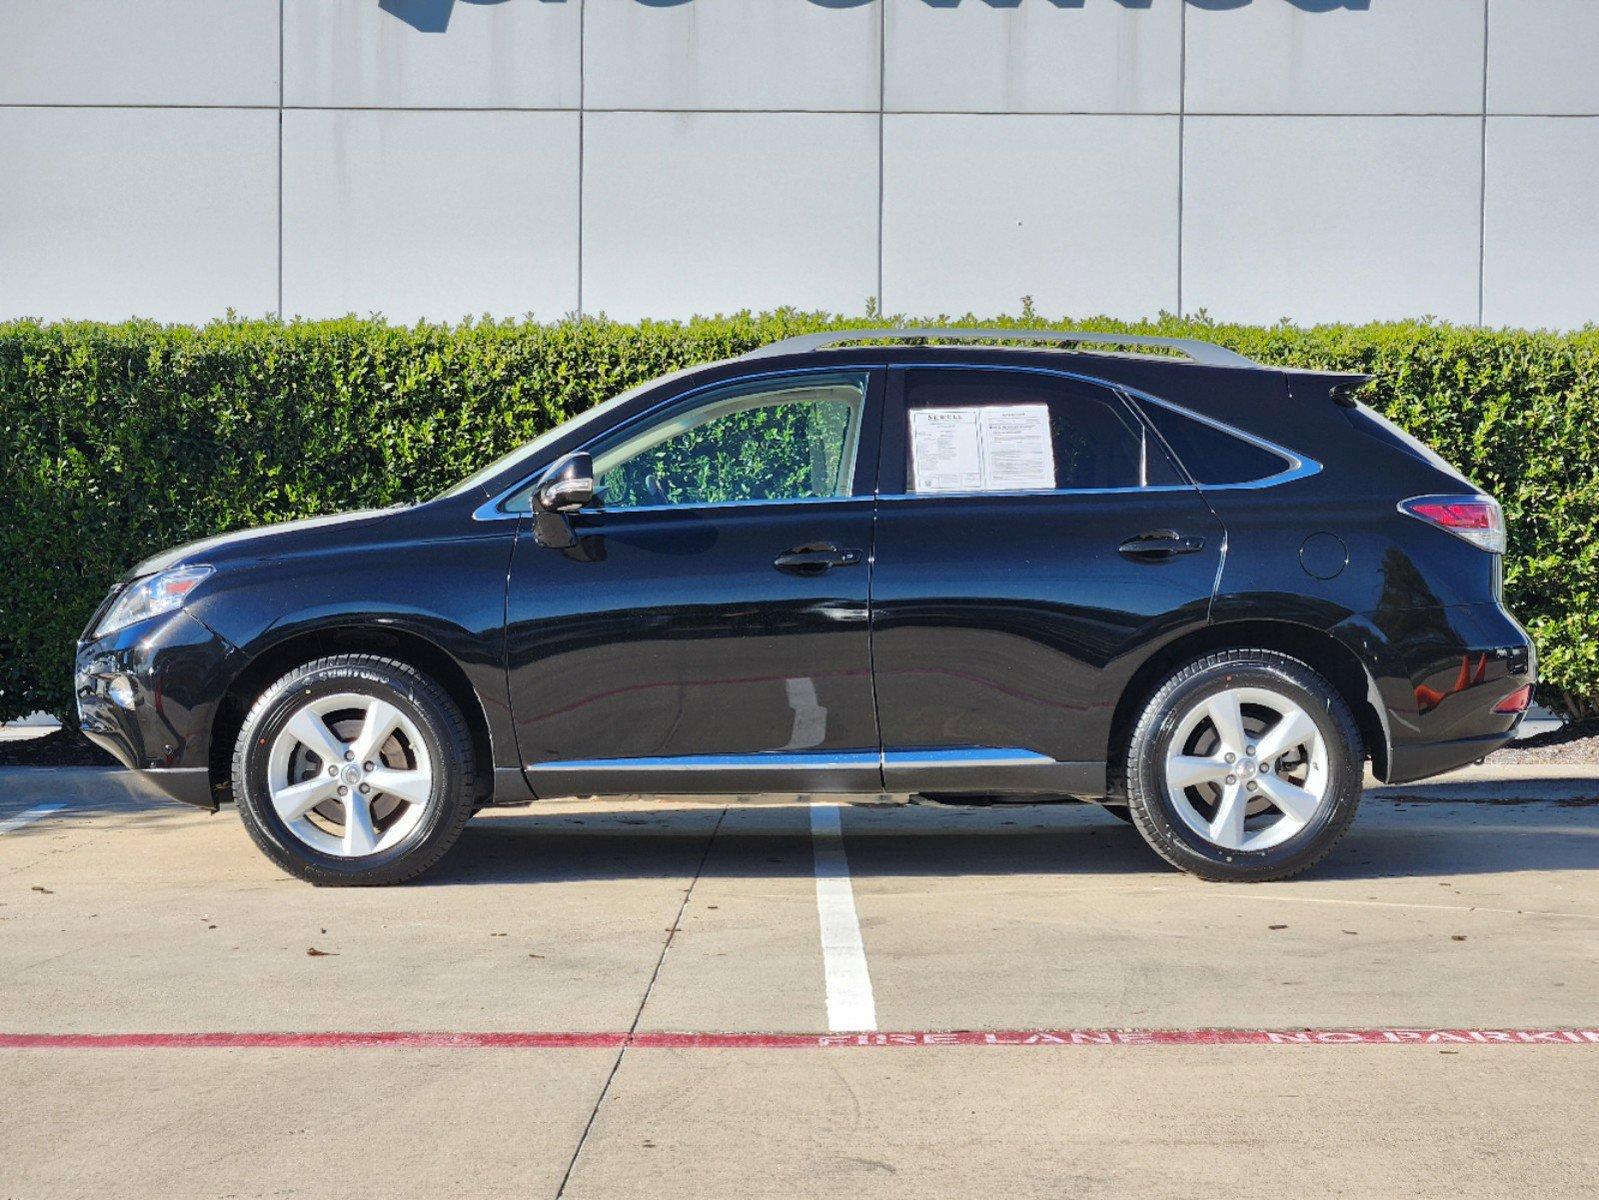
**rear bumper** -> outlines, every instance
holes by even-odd
[[[1522,718],[1522,712],[1500,713],[1493,709],[1518,689],[1536,681],[1536,657],[1531,641],[1514,619],[1498,603],[1411,610],[1388,618],[1400,627],[1386,631],[1404,659],[1407,676],[1401,687],[1388,687],[1390,747],[1386,783],[1408,782],[1445,772],[1478,760],[1509,742]]]
[[[226,684],[233,646],[181,609],[78,645],[75,685],[79,721],[85,735],[175,800],[215,809],[209,781],[211,723]]]
[[[1477,737],[1411,745],[1395,749],[1385,783],[1407,783],[1444,773],[1475,762],[1510,742],[1514,736],[1513,726],[1510,731]]]

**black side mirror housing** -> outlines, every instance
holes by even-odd
[[[555,549],[569,549],[578,543],[570,516],[595,499],[592,457],[588,452],[578,451],[565,456],[552,465],[535,489],[533,497],[534,534],[538,544]]]
[[[594,499],[595,489],[592,457],[587,451],[577,451],[565,456],[552,465],[536,489],[535,498],[537,507],[547,512],[568,513],[577,511]]]

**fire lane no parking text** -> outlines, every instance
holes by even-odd
[[[318,1050],[374,1048],[445,1049],[637,1049],[700,1050],[1000,1047],[1083,1047],[1380,1046],[1401,1047],[1453,1045],[1599,1047],[1599,1029],[1428,1029],[1370,1028],[1282,1030],[1218,1029],[1024,1030],[1002,1031],[925,1031],[838,1033],[670,1032],[483,1032],[447,1031],[123,1033],[0,1033],[0,1049],[25,1050],[258,1049]]]

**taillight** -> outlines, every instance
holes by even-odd
[[[1493,711],[1499,714],[1515,714],[1525,712],[1531,703],[1533,691],[1533,685],[1527,684],[1517,689],[1494,706]]]
[[[1398,505],[1401,512],[1443,529],[1485,550],[1498,554],[1504,553],[1506,541],[1503,514],[1497,501],[1484,495],[1451,496],[1447,495],[1413,497]]]

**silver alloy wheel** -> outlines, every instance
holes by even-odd
[[[1300,705],[1274,690],[1250,686],[1229,688],[1194,703],[1180,719],[1168,745],[1164,765],[1164,787],[1175,812],[1187,827],[1213,845],[1229,850],[1256,851],[1278,846],[1307,826],[1327,798],[1329,777],[1327,745],[1316,723]]]
[[[349,858],[363,858],[387,850],[405,838],[422,820],[433,792],[434,768],[418,725],[396,706],[378,697],[357,693],[338,693],[311,700],[296,710],[272,744],[267,765],[268,792],[277,814],[293,837],[320,853]]]

